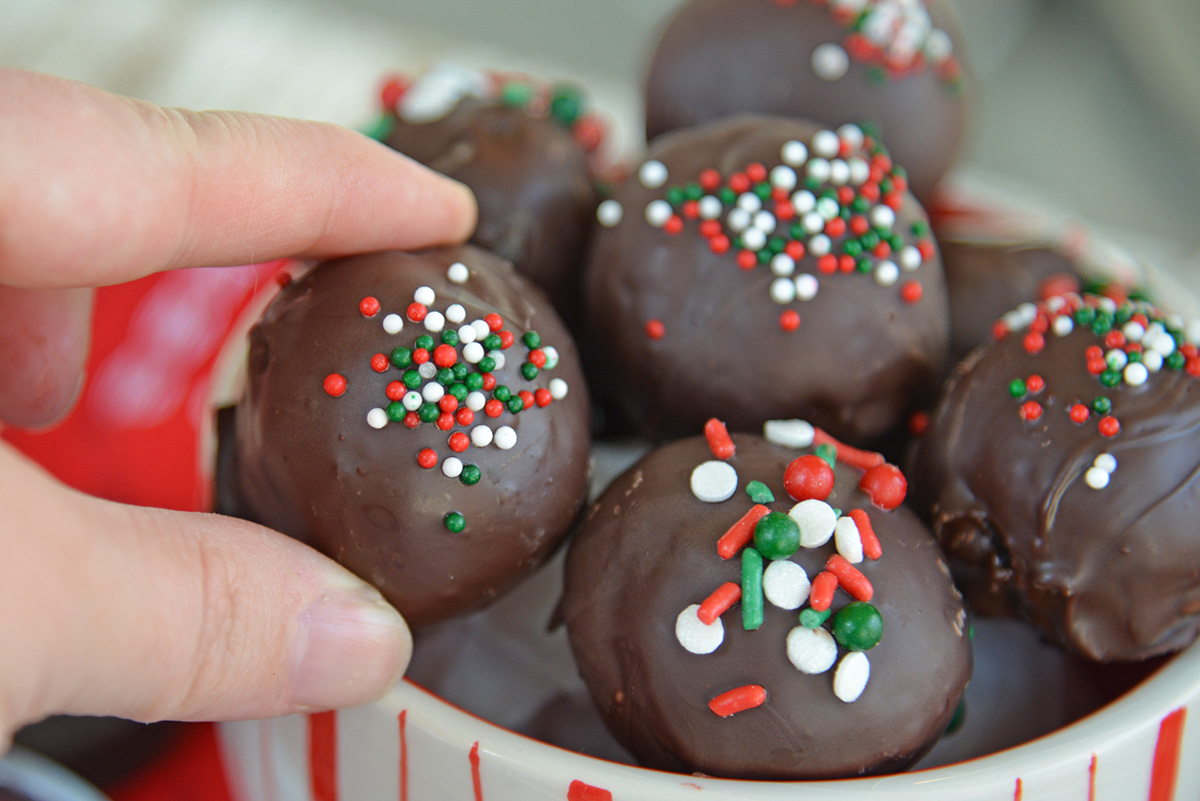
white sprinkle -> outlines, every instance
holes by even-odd
[[[1066,303],[1066,299],[1061,295],[1054,295],[1044,301],[1047,308],[1050,312],[1058,313]]]
[[[506,360],[505,354],[500,350],[492,350],[487,353],[488,356],[493,359],[495,364],[493,370],[498,371],[504,367]]]
[[[557,349],[552,346],[545,346],[541,348],[546,358],[545,366],[544,369],[551,370],[558,366],[559,360],[559,355]]]
[[[1061,337],[1070,334],[1073,330],[1074,325],[1073,320],[1070,315],[1060,315],[1055,317],[1052,323],[1052,329],[1057,336]]]
[[[802,215],[809,213],[816,207],[816,196],[810,191],[806,189],[794,193],[791,198],[792,205],[796,213]]]
[[[1200,319],[1193,319],[1187,321],[1183,327],[1185,341],[1190,344],[1196,344],[1200,345]]]
[[[487,399],[484,393],[479,391],[473,391],[468,393],[465,401],[466,407],[474,412],[478,412],[484,408]]]
[[[880,204],[872,207],[869,217],[872,226],[878,229],[889,230],[893,228],[896,219],[894,211],[887,205]]]
[[[848,123],[841,126],[837,129],[837,133],[840,139],[845,142],[853,149],[858,149],[863,145],[865,137],[861,129],[858,125]]]
[[[1139,323],[1134,321],[1129,321],[1122,327],[1122,333],[1128,341],[1135,342],[1141,342],[1147,330]]]
[[[753,222],[753,226],[767,234],[773,233],[777,226],[777,218],[770,212],[765,210],[761,210],[754,215]]]
[[[388,423],[388,417],[385,410],[377,407],[370,410],[367,414],[366,418],[368,425],[375,429],[383,429]]]
[[[1128,356],[1123,350],[1115,348],[1108,351],[1105,355],[1105,360],[1110,369],[1117,370],[1122,370],[1128,362]]]
[[[432,380],[436,375],[438,367],[431,361],[428,361],[418,366],[418,373],[424,380]]]
[[[447,278],[453,283],[463,285],[469,278],[469,270],[465,265],[460,262],[456,262],[449,266],[447,272]]]
[[[1163,356],[1155,350],[1148,350],[1143,353],[1143,363],[1148,371],[1153,372],[1157,372],[1162,368],[1163,362]]]
[[[789,560],[770,561],[763,574],[763,589],[766,599],[777,607],[788,610],[798,609],[808,598],[811,586],[808,575],[802,566]]]
[[[669,176],[666,166],[659,161],[655,160],[648,160],[642,164],[639,170],[639,179],[644,187],[652,189],[660,187],[666,182]]]
[[[493,441],[493,433],[490,427],[483,424],[475,425],[471,430],[470,437],[473,445],[482,448],[488,446]]]
[[[772,186],[783,190],[789,192],[797,186],[798,178],[794,169],[784,164],[773,167],[769,175],[769,180]]]
[[[817,234],[823,231],[826,220],[818,211],[811,211],[802,218],[801,223],[806,232],[810,234]]]
[[[885,287],[894,285],[899,277],[899,270],[896,264],[888,259],[877,263],[874,273],[874,278],[878,284]]]
[[[569,387],[567,382],[560,378],[554,378],[549,382],[548,387],[552,398],[559,401],[567,396]]]
[[[1124,381],[1131,386],[1139,386],[1143,384],[1148,380],[1149,374],[1147,367],[1142,363],[1138,362],[1134,362],[1127,365],[1124,369],[1123,373]]]
[[[814,548],[824,545],[833,536],[837,522],[837,515],[832,506],[823,501],[812,498],[798,503],[790,510],[789,515],[800,526],[800,537],[801,547]]]
[[[459,458],[451,456],[446,458],[442,461],[442,471],[445,476],[451,478],[456,478],[461,475],[463,468],[463,463]]]
[[[784,420],[767,420],[764,425],[764,438],[773,444],[799,449],[809,447],[813,443],[815,432],[814,427],[806,421],[798,419],[788,419]]]
[[[849,56],[842,47],[834,43],[823,43],[814,49],[811,58],[811,64],[814,74],[819,78],[826,81],[835,81],[841,78],[849,71]]]
[[[1098,299],[1098,305],[1100,309],[1111,314],[1116,312],[1117,308],[1116,301],[1112,298],[1103,296]]]
[[[727,224],[731,231],[735,233],[739,233],[749,227],[752,221],[751,213],[739,206],[732,209],[727,216]]]
[[[475,328],[470,324],[460,326],[457,333],[461,344],[465,347],[465,345],[473,343],[476,341],[476,333]]]
[[[853,185],[860,185],[865,183],[870,177],[870,166],[868,162],[860,157],[853,157],[848,162],[850,173],[850,183]]]
[[[831,241],[829,237],[822,233],[812,237],[809,242],[808,250],[813,255],[818,257],[828,254],[831,249]]]
[[[933,29],[926,38],[924,46],[925,55],[931,63],[937,64],[945,60],[952,54],[953,46],[951,38],[943,29]]]
[[[860,532],[854,520],[847,516],[842,516],[836,520],[834,535],[835,546],[837,550],[849,563],[856,564],[863,561],[863,547]]]
[[[482,344],[478,342],[470,342],[463,347],[462,351],[464,360],[468,363],[475,364],[479,362],[485,355],[485,350]]]
[[[421,389],[422,396],[426,402],[433,403],[437,403],[445,394],[445,390],[443,386],[436,382],[428,382]]]
[[[389,334],[396,334],[403,330],[403,319],[399,314],[391,313],[382,318],[382,326],[385,332]]]
[[[830,181],[833,185],[838,186],[844,185],[850,182],[851,175],[849,165],[845,160],[839,159],[833,159],[830,163]]]
[[[761,229],[754,227],[750,227],[743,231],[741,241],[744,248],[751,251],[759,251],[766,245],[767,239],[767,235]]]
[[[603,201],[597,206],[597,219],[600,224],[605,227],[613,227],[619,224],[623,217],[623,207],[617,200],[609,198]]]
[[[418,411],[424,400],[422,394],[414,389],[406,392],[402,399],[402,404],[407,411]]]
[[[495,430],[493,440],[496,447],[502,450],[508,450],[514,447],[517,441],[517,435],[514,429],[509,426],[501,426]]]
[[[790,630],[786,640],[786,648],[789,661],[800,671],[812,675],[823,673],[832,667],[837,657],[837,645],[830,633],[824,628],[809,629],[803,626],[799,626]]]
[[[717,219],[721,214],[724,207],[720,199],[712,195],[704,195],[698,202],[698,206],[699,214],[702,219]]]
[[[783,145],[781,149],[781,159],[785,164],[794,168],[802,166],[807,161],[808,155],[807,145],[797,140],[790,140]]]
[[[475,329],[476,335],[476,340],[479,341],[485,339],[490,332],[490,326],[483,319],[472,321],[471,326]]]
[[[657,199],[650,202],[645,209],[645,219],[653,227],[662,227],[674,214],[672,207],[666,200]]]
[[[919,268],[923,262],[923,258],[919,250],[915,246],[907,245],[901,249],[897,255],[897,261],[902,269],[906,271],[913,271]]]
[[[726,461],[710,460],[700,464],[691,472],[690,483],[691,491],[699,500],[710,503],[723,502],[731,498],[736,491],[738,483],[738,476],[736,470]]]
[[[459,304],[451,304],[447,309],[445,313],[446,320],[456,325],[463,322],[466,316],[465,308]]]
[[[416,289],[414,293],[414,301],[428,307],[433,304],[436,298],[436,294],[432,288],[427,286],[421,286]]]
[[[814,158],[809,161],[805,167],[806,173],[809,177],[819,182],[824,182],[829,180],[831,173],[831,169],[829,161],[823,158]]]
[[[426,330],[432,333],[440,332],[445,326],[445,318],[443,313],[432,311],[427,313],[423,321],[424,326]]]
[[[785,305],[795,300],[796,292],[796,285],[790,278],[784,277],[780,277],[773,280],[769,288],[769,294],[772,300],[778,304]]]
[[[803,273],[795,278],[797,300],[806,301],[812,300],[817,294],[819,285],[815,276],[807,273]]]
[[[817,132],[813,137],[811,141],[811,149],[814,154],[826,158],[832,158],[838,154],[840,145],[840,138],[833,130],[824,129]]]
[[[711,625],[707,625],[698,618],[699,604],[692,604],[684,609],[676,618],[675,633],[678,641],[690,653],[701,655],[712,653],[722,644],[724,636],[724,625],[718,616]]]
[[[1164,331],[1152,339],[1151,349],[1163,357],[1171,355],[1176,349],[1176,343],[1174,337]]]
[[[752,192],[744,192],[737,198],[737,207],[743,209],[753,214],[762,208],[762,199],[756,194]]]
[[[1091,488],[1096,490],[1103,489],[1109,484],[1110,478],[1110,473],[1098,467],[1091,467],[1086,472],[1084,477],[1087,485]]]
[[[839,214],[841,208],[838,202],[834,198],[828,197],[824,197],[818,200],[816,208],[817,213],[826,221],[831,220]]]
[[[1098,455],[1094,460],[1094,466],[1103,470],[1108,473],[1114,472],[1117,467],[1117,459],[1110,453],[1105,452]]]
[[[772,273],[778,276],[789,276],[793,274],[795,270],[795,260],[784,251],[775,255],[770,262],[770,268]]]
[[[836,696],[844,702],[851,703],[857,700],[865,689],[870,675],[870,663],[865,653],[861,651],[852,651],[842,658],[834,675],[833,684],[833,690]]]

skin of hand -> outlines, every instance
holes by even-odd
[[[465,240],[473,228],[477,210],[469,190],[354,132],[333,125],[229,112],[196,112],[163,108],[58,78],[0,68],[0,417],[0,422],[27,427],[47,426],[68,412],[84,381],[93,288],[169,269],[249,263],[284,256],[318,258],[390,248],[413,248]],[[412,641],[405,623],[374,589],[308,547],[261,526],[215,515],[132,507],[100,500],[66,488],[6,444],[0,447],[0,754],[17,727],[53,713],[121,716],[141,721],[242,719],[368,703],[391,687],[408,664]]]

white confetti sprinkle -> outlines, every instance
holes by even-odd
[[[690,479],[690,487],[692,492],[699,500],[711,503],[724,502],[733,496],[738,486],[738,476],[736,470],[726,461],[710,460],[702,463],[693,469]]]
[[[375,429],[383,429],[388,423],[388,418],[384,409],[376,407],[372,409],[367,413],[366,420],[368,424]]]
[[[789,192],[797,186],[798,178],[796,172],[792,167],[783,164],[777,166],[772,169],[769,175],[769,180],[772,186],[783,190]]]
[[[837,550],[849,563],[856,564],[863,561],[863,549],[861,536],[856,522],[848,516],[842,516],[836,520],[834,535],[835,546]]]
[[[808,151],[807,147],[804,143],[797,140],[790,140],[781,147],[781,159],[783,163],[794,168],[802,166],[807,160],[808,156]]]
[[[490,427],[486,425],[481,424],[475,426],[471,429],[470,436],[473,445],[482,448],[490,445],[493,439],[493,433]]]
[[[413,296],[415,302],[422,304],[428,307],[433,304],[436,298],[436,294],[432,288],[427,286],[421,286],[416,289]]]
[[[552,398],[559,401],[567,396],[569,387],[565,380],[558,378],[554,378],[549,382],[548,387]]]
[[[436,376],[437,368],[435,364],[431,361],[426,361],[418,366],[417,370],[419,375],[426,380],[431,380]]]
[[[1091,488],[1096,490],[1103,489],[1109,484],[1110,478],[1110,473],[1098,467],[1093,466],[1087,470],[1084,477],[1087,485]]]
[[[789,276],[793,274],[795,270],[795,260],[786,253],[782,252],[775,255],[770,262],[770,268],[772,273],[777,276]]]
[[[403,330],[403,319],[399,314],[391,313],[382,318],[382,326],[385,332],[389,334],[396,334]]]
[[[1052,325],[1052,329],[1057,336],[1061,337],[1070,334],[1073,330],[1074,325],[1073,320],[1070,315],[1061,315],[1054,318]]]
[[[791,201],[793,208],[798,215],[805,215],[815,209],[816,203],[816,196],[810,191],[805,189],[792,194]]]
[[[814,154],[826,158],[832,158],[838,154],[840,145],[840,138],[833,130],[824,129],[817,132],[813,137],[811,141],[811,149]]]
[[[458,332],[459,342],[464,346],[475,342],[477,337],[475,329],[472,325],[468,324],[459,327]]]
[[[815,435],[815,428],[806,421],[798,419],[787,419],[785,420],[767,420],[764,425],[764,438],[773,444],[799,449],[811,446]]]
[[[885,287],[894,285],[899,277],[899,270],[896,264],[889,260],[885,260],[878,263],[874,271],[874,277],[876,282],[880,285]]]
[[[474,412],[482,410],[486,404],[487,397],[483,392],[477,391],[468,392],[465,402],[467,408]]]
[[[849,56],[843,48],[835,43],[823,43],[814,49],[811,58],[811,64],[814,74],[819,78],[826,81],[835,81],[845,76],[849,68]]]
[[[428,382],[421,389],[422,396],[426,402],[433,403],[437,403],[445,394],[445,390],[443,386],[436,382]]]
[[[815,276],[807,273],[803,273],[795,278],[796,290],[796,298],[802,301],[808,301],[813,299],[817,294],[819,286],[818,282]]]
[[[447,277],[452,283],[459,284],[465,284],[470,275],[469,270],[462,262],[457,262],[449,266],[447,273]]]
[[[796,292],[796,286],[794,281],[786,277],[779,277],[772,281],[769,288],[769,294],[772,300],[778,304],[785,305],[795,300]]]
[[[669,176],[667,168],[662,162],[655,160],[648,160],[641,165],[638,175],[640,181],[644,187],[652,189],[660,187],[666,182]]]
[[[1148,380],[1149,372],[1145,364],[1138,362],[1134,362],[1129,364],[1124,368],[1123,375],[1125,383],[1131,386],[1139,386],[1143,384]]]
[[[672,207],[666,200],[657,199],[650,202],[645,209],[645,219],[653,227],[662,227],[674,214]]]
[[[677,639],[684,648],[691,653],[701,655],[712,653],[722,644],[724,637],[724,625],[718,616],[711,625],[704,624],[697,615],[701,605],[693,604],[684,609],[677,617],[675,631]]]
[[[865,653],[861,651],[852,651],[842,658],[834,675],[833,684],[833,690],[836,696],[844,702],[851,703],[857,700],[865,689],[870,675],[870,663]]]
[[[600,224],[605,227],[613,227],[619,224],[623,217],[623,206],[617,201],[611,198],[603,201],[597,206],[597,219]]]
[[[447,309],[445,313],[446,320],[456,325],[463,322],[466,316],[465,308],[460,304],[451,304]]]
[[[444,475],[450,478],[456,478],[461,475],[463,468],[463,463],[459,458],[451,456],[446,458],[442,461],[442,471]]]
[[[800,545],[806,548],[815,548],[824,545],[833,536],[838,519],[833,507],[824,501],[809,498],[794,505],[789,514],[800,528]]]
[[[485,355],[485,350],[482,344],[476,341],[468,343],[463,347],[462,352],[464,361],[471,364],[477,364]]]
[[[438,333],[445,327],[445,318],[443,314],[435,311],[430,311],[424,318],[423,323],[426,330],[432,333]]]
[[[422,394],[414,389],[406,392],[402,399],[402,404],[407,411],[417,411],[424,401]]]
[[[811,587],[809,578],[803,566],[789,560],[771,561],[763,573],[763,589],[766,599],[777,607],[788,610],[798,609],[808,598]]]
[[[709,195],[704,195],[698,202],[698,206],[699,214],[702,219],[715,219],[719,218],[724,208],[723,204],[717,196]]]
[[[509,426],[501,426],[494,431],[493,441],[496,447],[502,450],[508,450],[514,447],[517,441],[517,435],[514,429]]]
[[[823,673],[832,667],[837,657],[837,646],[831,634],[824,628],[809,629],[803,626],[799,626],[790,630],[786,640],[786,649],[789,660],[799,671],[813,675]]]
[[[1099,468],[1109,473],[1114,472],[1117,467],[1117,459],[1110,453],[1104,452],[1095,457],[1094,462],[1094,466]]]

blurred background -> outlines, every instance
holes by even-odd
[[[374,115],[379,76],[392,69],[415,71],[447,58],[474,67],[522,70],[583,83],[616,126],[614,140],[623,153],[636,153],[639,146],[641,76],[656,27],[680,0],[293,0],[0,0],[0,63],[51,72],[163,104],[202,108],[236,108],[362,125]],[[1200,227],[1194,222],[1200,203],[1200,55],[1194,45],[1200,33],[1200,2],[1181,0],[958,0],[979,88],[973,134],[962,167],[970,177],[1024,189],[1093,224],[1194,286],[1200,285]]]

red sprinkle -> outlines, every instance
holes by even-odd
[[[780,327],[786,332],[791,332],[796,330],[800,325],[801,321],[799,313],[791,309],[782,311],[779,319]]]
[[[417,459],[418,463],[422,468],[429,469],[437,465],[438,459],[436,452],[430,448],[423,448],[418,454]]]
[[[788,242],[785,246],[784,252],[794,260],[798,260],[804,257],[806,249],[803,243],[797,240],[793,240]]]
[[[923,296],[923,287],[916,279],[905,282],[901,289],[901,298],[905,303],[914,304],[920,301]]]
[[[745,170],[747,177],[752,181],[758,183],[767,179],[767,169],[760,163],[751,163]]]
[[[825,274],[831,274],[837,271],[838,267],[838,260],[836,255],[829,253],[818,258],[817,262],[817,266],[820,271]]]
[[[849,225],[851,233],[857,236],[863,236],[869,229],[871,225],[865,216],[857,215],[851,218]]]
[[[399,75],[395,75],[388,78],[381,87],[380,98],[383,108],[390,111],[395,111],[396,106],[407,90],[409,86],[409,81],[404,77]]]
[[[497,399],[494,398],[489,400],[485,403],[484,410],[485,413],[488,417],[493,418],[499,417],[503,411],[503,403]]]
[[[676,235],[682,232],[684,225],[684,220],[678,215],[672,215],[663,226],[663,230],[670,235]]]
[[[1004,338],[1009,332],[1008,326],[1006,324],[1003,320],[997,320],[992,325],[991,332],[993,340],[999,340]]]
[[[460,453],[466,450],[470,443],[468,435],[460,431],[451,434],[448,439],[448,445],[452,451]]]
[[[665,334],[665,325],[660,319],[652,319],[647,321],[644,328],[646,334],[650,339],[657,340],[662,339]]]
[[[1083,423],[1089,418],[1090,414],[1088,407],[1081,403],[1077,403],[1070,406],[1069,414],[1072,421],[1076,423]]]
[[[1089,358],[1086,365],[1088,372],[1094,375],[1098,375],[1104,372],[1107,368],[1107,364],[1103,356],[1095,358]]]
[[[385,393],[389,400],[398,401],[403,398],[407,391],[402,382],[398,381],[392,381],[386,386]]]
[[[448,368],[453,366],[457,361],[457,352],[455,348],[448,344],[440,344],[433,350],[433,360],[436,366],[440,368]]]
[[[415,322],[419,322],[423,321],[427,314],[427,309],[422,303],[412,302],[407,308],[407,315],[409,319]]]
[[[704,432],[710,448],[715,457],[724,460],[731,458],[735,452],[735,447],[724,423],[716,418],[711,418],[705,423]]]
[[[386,371],[390,363],[388,357],[382,353],[378,353],[373,355],[370,363],[373,370],[380,373]]]
[[[810,590],[809,603],[812,608],[819,612],[827,610],[831,605],[834,595],[839,583],[837,576],[830,572],[822,571],[813,579]]]
[[[1126,339],[1123,333],[1119,330],[1110,330],[1105,336],[1104,341],[1105,347],[1111,349],[1116,349],[1123,348],[1126,343]]]
[[[820,428],[814,428],[813,446],[818,446],[824,444],[828,444],[834,447],[837,460],[844,462],[850,466],[864,471],[886,462],[885,457],[881,454],[860,449],[844,444]]]
[[[535,404],[535,398],[532,392],[526,390],[522,390],[518,393],[518,397],[523,401],[523,409],[531,409]]]
[[[493,373],[482,373],[482,389],[485,391],[492,391],[496,385],[497,381]]]
[[[754,528],[758,521],[771,511],[766,505],[757,504],[749,510],[722,535],[717,544],[718,554],[724,559],[730,559],[752,540]]]
[[[424,348],[418,348],[413,351],[412,358],[413,362],[418,365],[428,362],[430,358],[430,354],[428,350]]]
[[[846,221],[840,217],[834,217],[826,222],[824,228],[824,233],[833,238],[844,236],[846,229]]]
[[[1191,356],[1187,361],[1185,365],[1185,370],[1186,374],[1192,377],[1200,377],[1200,357],[1196,356]]]
[[[371,317],[378,313],[380,307],[380,303],[375,297],[367,296],[360,301],[359,310],[364,317]]]
[[[539,388],[533,392],[536,405],[540,408],[550,405],[553,399],[553,396],[547,388]]]
[[[863,601],[870,601],[873,596],[873,587],[865,575],[839,554],[832,554],[825,564],[825,570],[837,577],[839,585],[856,600]]]
[[[1026,380],[1026,387],[1028,391],[1034,394],[1040,393],[1045,387],[1045,381],[1039,374],[1031,374]]]
[[[722,718],[726,718],[743,711],[761,706],[765,703],[767,694],[765,688],[760,685],[745,685],[720,694],[712,699],[709,703],[709,707],[712,712]]]
[[[435,422],[437,428],[444,431],[448,431],[454,427],[456,421],[454,415],[448,412],[442,412]]]
[[[737,263],[740,268],[747,271],[752,269],[758,264],[757,256],[753,251],[743,250],[737,254]]]
[[[340,397],[346,392],[347,382],[345,377],[337,373],[331,373],[324,379],[323,386],[324,390],[332,397]]]
[[[921,436],[927,431],[930,423],[930,416],[928,412],[922,411],[916,411],[909,417],[908,424],[908,431],[915,436]]]
[[[696,616],[706,625],[710,625],[741,598],[741,588],[739,584],[732,582],[725,582],[702,602]]]
[[[712,238],[722,233],[721,222],[715,219],[708,219],[700,223],[699,228],[700,233],[707,238]]]
[[[709,244],[710,248],[714,253],[721,254],[728,252],[730,245],[730,240],[723,234],[719,234],[710,238]]]
[[[1116,417],[1110,416],[1105,416],[1099,421],[1098,426],[1099,432],[1106,437],[1115,437],[1120,431],[1120,424]]]
[[[745,173],[739,172],[731,175],[728,183],[730,188],[735,192],[739,194],[749,191],[751,182]]]
[[[474,411],[465,406],[460,406],[455,413],[455,419],[458,424],[465,427],[471,425],[474,421]]]
[[[1019,413],[1022,419],[1030,422],[1038,420],[1043,415],[1043,408],[1038,402],[1030,400],[1021,405]]]
[[[438,401],[438,405],[441,410],[445,412],[452,413],[456,411],[458,407],[458,400],[454,395],[447,393]]]
[[[544,368],[547,360],[545,353],[540,349],[532,349],[528,356],[528,361],[536,367],[540,369]]]
[[[794,500],[801,501],[810,499],[825,500],[833,489],[834,477],[833,470],[825,460],[818,456],[809,454],[799,457],[791,462],[785,470],[784,483],[785,489]]]
[[[407,427],[411,429],[417,428],[420,424],[420,419],[418,415],[415,411],[408,411],[403,418],[403,424]]]
[[[907,490],[907,480],[898,467],[889,463],[885,463],[869,468],[865,473],[859,483],[859,489],[866,493],[874,504],[886,510],[890,510],[899,506],[905,498]]]
[[[719,172],[714,169],[705,169],[699,174],[698,182],[703,189],[710,192],[718,188],[721,182],[721,177]]]
[[[862,545],[864,555],[873,560],[882,557],[881,545],[873,529],[870,519],[865,510],[859,509],[853,509],[848,512],[848,516],[854,521],[858,529]]]
[[[484,321],[488,324],[490,331],[495,332],[499,331],[503,326],[503,318],[498,314],[493,312],[488,314],[484,317]]]
[[[604,122],[591,114],[578,119],[572,131],[574,138],[586,152],[590,153],[596,150],[603,142],[606,134]]]
[[[512,346],[515,340],[514,334],[510,331],[506,330],[500,330],[498,334],[501,344],[501,349],[507,349]]]
[[[1031,354],[1037,354],[1045,347],[1045,340],[1043,334],[1032,331],[1024,336],[1023,346],[1026,351]]]

